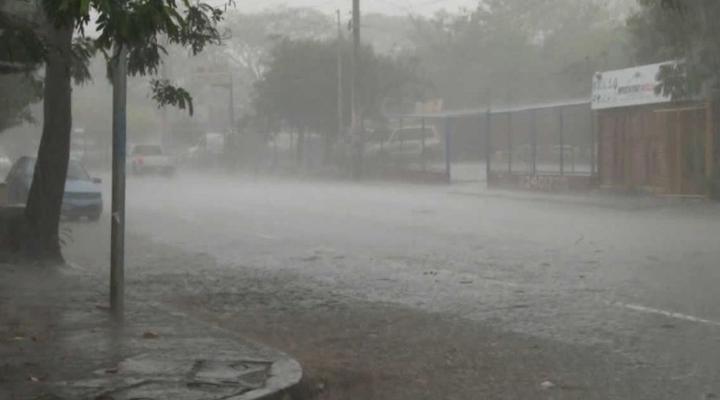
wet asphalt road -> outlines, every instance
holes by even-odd
[[[390,184],[309,183],[182,175],[170,180],[153,178],[131,179],[128,183],[128,232],[153,243],[181,248],[186,252],[205,255],[219,264],[289,274],[300,284],[320,293],[337,294],[360,301],[395,304],[480,322],[500,331],[513,332],[575,346],[592,346],[655,369],[662,379],[697,389],[689,399],[706,393],[720,393],[720,233],[720,206],[698,203],[628,206],[628,199],[616,199],[602,206],[533,200],[517,195],[507,197],[484,192],[471,184],[451,186],[421,186]],[[107,239],[106,224],[71,224],[79,237],[73,253],[84,247],[103,257]],[[142,265],[144,272],[152,271],[154,265]]]

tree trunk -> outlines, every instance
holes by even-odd
[[[44,100],[43,105],[44,119],[42,135],[39,147],[32,185],[30,189],[25,212],[25,216],[28,224],[28,236],[24,238],[26,255],[34,258],[52,261],[62,261],[59,236],[59,223],[68,165],[72,122],[71,109],[71,63],[72,27],[56,27],[49,23],[47,39],[48,45],[44,83]]]

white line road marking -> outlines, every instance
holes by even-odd
[[[720,322],[685,314],[648,307],[640,305],[617,302],[613,302],[610,304],[625,308],[633,311],[665,316],[666,317],[697,323],[720,327]]]

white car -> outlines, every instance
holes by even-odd
[[[175,173],[175,164],[173,158],[165,153],[162,146],[154,144],[140,144],[133,146],[129,161],[131,172],[136,175],[147,174],[156,174],[170,176]]]

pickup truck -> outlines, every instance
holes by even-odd
[[[138,144],[133,147],[130,156],[130,169],[132,173],[137,175],[146,174],[156,174],[170,176],[175,173],[175,163],[171,156],[165,154],[162,146],[153,144]]]

